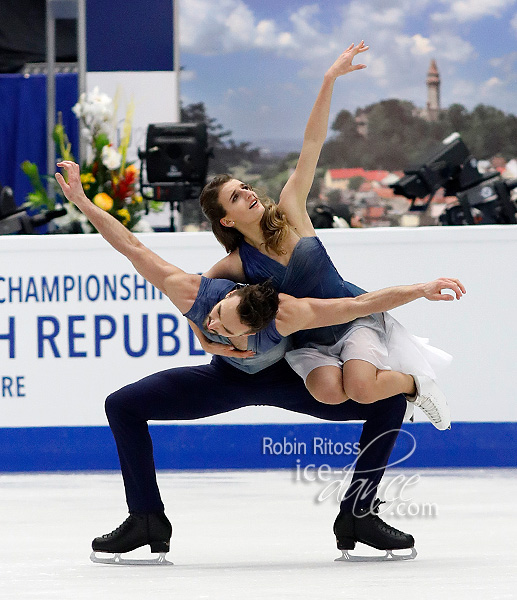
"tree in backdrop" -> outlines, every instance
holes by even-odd
[[[326,142],[322,150],[321,165],[334,168],[359,166],[370,169],[402,170],[411,164],[417,162],[428,152],[451,133],[457,131],[462,137],[473,156],[478,159],[488,159],[498,154],[508,159],[517,156],[517,117],[490,106],[478,105],[470,112],[460,104],[454,104],[442,111],[438,121],[430,122],[421,116],[421,112],[412,102],[392,99],[379,102],[357,111],[355,116],[345,109],[339,112],[332,125],[335,135]],[[367,114],[368,126],[368,135],[360,135],[357,130],[356,116]]]

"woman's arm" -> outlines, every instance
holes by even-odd
[[[350,72],[366,68],[365,64],[352,65],[353,60],[357,54],[367,51],[369,47],[362,41],[358,46],[350,45],[333,64],[325,74],[321,88],[312,110],[306,127],[302,149],[296,168],[281,192],[279,204],[292,226],[297,230],[300,235],[314,235],[314,230],[306,209],[306,200],[313,182],[315,171],[323,144],[326,139],[332,94],[335,80],[340,76]]]
[[[237,350],[234,346],[215,342],[208,339],[203,333],[198,326],[189,319],[189,323],[203,350],[207,353],[215,355],[238,358],[248,358],[254,356],[254,352],[250,350]]]

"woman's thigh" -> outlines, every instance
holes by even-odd
[[[326,404],[339,404],[347,400],[348,398],[343,387],[343,380],[342,369],[336,366],[330,365],[326,365],[317,367],[310,372],[306,379],[306,386],[308,390],[315,399]]]

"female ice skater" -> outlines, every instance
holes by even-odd
[[[212,224],[213,233],[230,254],[210,269],[205,275],[255,283],[270,279],[278,290],[297,297],[306,296],[324,298],[357,296],[365,291],[341,278],[316,234],[306,209],[306,202],[327,130],[331,98],[335,80],[342,75],[366,68],[364,64],[352,65],[353,58],[369,49],[363,41],[358,45],[351,44],[327,71],[307,124],[302,148],[296,168],[281,192],[278,205],[266,197],[259,196],[250,186],[228,175],[216,176],[203,190],[200,200],[203,211]],[[408,401],[420,407],[438,430],[450,428],[450,414],[446,399],[434,382],[437,369],[450,361],[449,355],[425,344],[423,340],[411,335],[388,313],[380,313],[339,326],[301,332],[295,335],[295,349],[286,355],[289,364],[303,379],[309,392],[322,403],[339,404],[349,399],[366,404],[404,393]],[[218,352],[211,344],[209,351]]]

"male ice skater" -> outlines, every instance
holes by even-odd
[[[115,531],[93,540],[93,551],[119,554],[147,545],[162,559],[169,547],[172,528],[165,514],[157,484],[151,442],[147,422],[151,420],[181,420],[194,419],[225,412],[249,405],[266,404],[334,421],[365,420],[359,445],[361,449],[349,490],[342,501],[334,529],[339,549],[353,549],[357,541],[385,550],[413,548],[414,538],[384,523],[377,514],[376,491],[396,439],[407,405],[403,394],[365,406],[352,401],[330,406],[317,401],[307,391],[302,381],[283,359],[291,333],[303,328],[324,326],[387,310],[421,297],[432,300],[453,299],[452,295],[440,294],[442,289],[451,289],[458,300],[465,290],[457,280],[443,279],[431,283],[385,289],[358,297],[325,300],[290,297],[260,286],[250,286],[235,290],[235,283],[225,280],[212,280],[185,272],[164,260],[147,248],[116,219],[92,203],[83,193],[78,165],[65,161],[57,165],[67,170],[68,184],[58,172],[56,178],[67,198],[77,206],[111,245],[129,259],[140,274],[166,294],[182,313],[210,336],[239,348],[252,350],[254,355],[239,359],[235,350],[225,357],[214,356],[209,365],[174,368],[149,376],[110,395],[106,402],[106,412],[117,446],[130,516]]]

